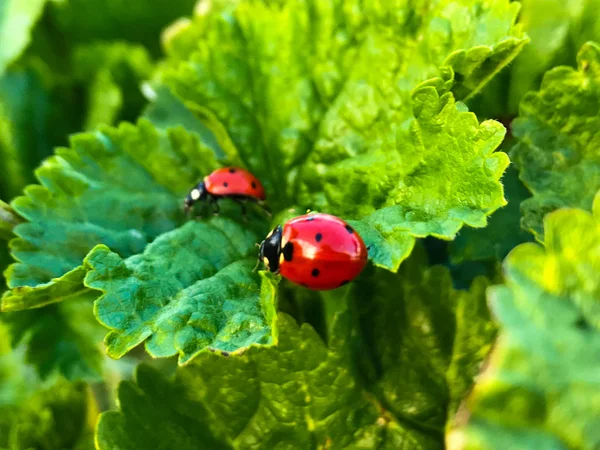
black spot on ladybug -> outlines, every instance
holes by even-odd
[[[229,171],[229,173],[233,174],[234,173],[237,171],[233,168],[230,168]]]
[[[322,238],[322,234],[321,233],[317,233],[315,237],[316,242],[320,242]]]
[[[223,185],[224,187],[228,187],[228,183],[226,182],[224,182]]]
[[[315,268],[314,268],[311,273],[312,276],[314,277],[318,277],[320,273],[319,269]]]
[[[349,225],[348,226],[346,223],[345,228],[350,234],[354,233],[354,232],[353,228]]]
[[[347,285],[349,282],[349,280],[345,280],[341,282],[340,287],[343,286]]]
[[[253,189],[256,189],[257,185],[255,181],[252,181],[251,185]]]
[[[285,261],[291,261],[293,257],[294,245],[290,242],[288,242],[284,247],[282,250],[283,255]]]
[[[313,221],[314,219],[314,217],[310,217],[305,220],[307,221]]]

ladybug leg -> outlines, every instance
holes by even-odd
[[[213,207],[213,213],[214,215],[218,215],[220,211],[220,208],[218,204],[217,199],[213,197],[211,200],[211,203]]]
[[[247,214],[246,203],[244,200],[238,199],[234,199],[234,201],[240,205],[242,218],[245,223],[249,222],[248,221]]]
[[[205,207],[206,203],[205,201],[201,201],[200,203],[199,201],[200,206],[198,214],[195,215],[195,219],[204,219],[205,211]]]

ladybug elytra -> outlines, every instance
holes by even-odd
[[[334,216],[317,212],[297,217],[274,229],[260,245],[259,258],[271,272],[279,273],[292,282],[316,290],[328,290],[337,288],[346,284],[358,276],[367,263],[368,253],[362,238],[349,224]]]
[[[184,200],[184,208],[187,213],[196,202],[204,202],[208,201],[213,207],[215,213],[219,213],[219,207],[217,201],[222,198],[229,198],[237,202],[241,205],[243,214],[245,214],[245,201],[252,201],[264,208],[265,192],[263,187],[259,180],[247,170],[235,167],[228,167],[217,169],[207,176],[191,190]]]

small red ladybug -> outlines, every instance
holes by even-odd
[[[332,215],[317,213],[297,217],[285,223],[283,227],[277,226],[260,245],[259,258],[271,272],[280,272],[283,277],[297,284],[316,290],[330,290],[344,285],[358,276],[367,263],[368,253],[362,238],[352,227],[342,220]]]
[[[207,176],[191,190],[184,200],[184,208],[186,212],[189,212],[195,203],[201,201],[209,201],[213,206],[215,214],[219,212],[219,208],[217,201],[222,198],[229,198],[239,203],[242,208],[242,214],[245,214],[245,201],[252,201],[257,203],[266,210],[264,203],[265,197],[265,192],[263,187],[259,180],[247,170],[235,167],[227,167],[225,168],[217,169]]]

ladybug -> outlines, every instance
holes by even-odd
[[[242,214],[245,214],[245,202],[250,201],[257,203],[266,210],[264,203],[265,197],[265,192],[263,187],[259,180],[247,170],[235,167],[228,167],[217,169],[207,176],[191,190],[184,200],[184,208],[187,214],[195,203],[200,201],[205,202],[207,201],[212,203],[215,215],[219,212],[219,207],[217,201],[222,198],[229,198],[239,203],[242,208]]]
[[[274,229],[260,245],[259,258],[271,272],[279,273],[292,282],[316,290],[328,290],[337,288],[346,284],[358,276],[366,265],[369,254],[360,235],[349,224],[334,216],[321,213],[315,213],[297,217]]]

